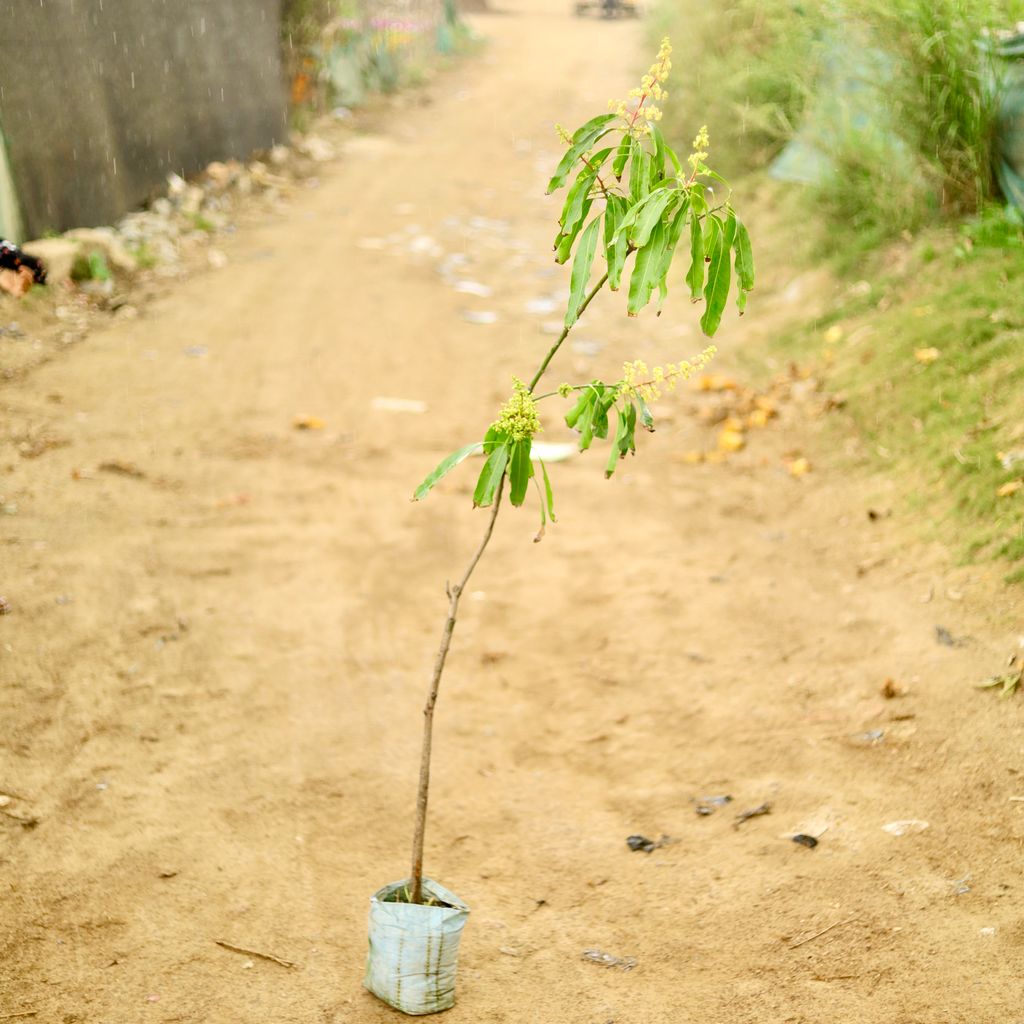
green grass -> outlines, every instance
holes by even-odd
[[[808,193],[817,215],[853,249],[864,253],[884,240],[944,219],[978,211],[995,194],[994,149],[998,106],[997,67],[977,44],[987,29],[1010,26],[1024,18],[1024,0],[844,0],[842,5],[788,0],[736,0],[728,4],[704,4],[694,0],[664,0],[651,24],[655,32],[674,38],[676,75],[665,128],[670,141],[684,147],[701,123],[711,126],[713,163],[728,177],[766,166],[807,121],[810,127],[803,137],[831,161],[832,172]]]
[[[1024,476],[1024,306],[1017,299],[1024,287],[1024,234],[1011,222],[1005,230],[992,226],[1002,212],[968,223],[962,231],[934,232],[918,242],[899,274],[879,271],[870,295],[857,296],[778,345],[788,355],[817,356],[830,364],[830,386],[845,393],[849,415],[878,461],[896,473],[923,526],[934,524],[965,561],[1002,560],[1010,565],[1006,581],[1024,583],[1024,490],[1000,497],[999,488]],[[844,336],[832,345],[825,342],[826,330],[840,325]],[[940,354],[932,363],[922,362],[915,353],[933,348]],[[1001,244],[984,244],[993,237]]]

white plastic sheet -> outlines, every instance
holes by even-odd
[[[423,882],[424,891],[445,905],[429,906],[397,902],[385,902],[385,898],[409,884],[407,880],[386,885],[372,897],[369,918],[369,948],[364,985],[372,993],[394,1008],[411,1015],[423,1015],[446,1010],[454,1004],[458,950],[462,931],[470,909],[456,896],[438,884],[425,878]]]

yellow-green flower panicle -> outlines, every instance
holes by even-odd
[[[511,396],[502,407],[499,417],[490,428],[516,442],[531,438],[542,429],[533,396],[524,382],[517,377],[513,377],[514,390]]]
[[[669,38],[665,37],[662,41],[657,58],[648,71],[641,80],[640,86],[631,90],[626,100],[609,100],[609,109],[627,122],[627,130],[634,135],[644,135],[649,134],[651,123],[661,120],[663,111],[655,104],[668,98],[668,92],[663,88],[663,84],[668,78],[672,67],[671,56],[672,48]]]
[[[692,359],[650,368],[641,359],[625,363],[623,367],[623,377],[618,386],[620,394],[627,398],[639,398],[648,403],[657,401],[662,396],[663,390],[671,392],[681,382],[686,380],[704,368],[718,351],[715,346],[709,346]]]

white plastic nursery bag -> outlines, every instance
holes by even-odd
[[[386,901],[388,897],[409,885],[408,881],[392,883],[379,890],[371,899],[369,919],[369,948],[364,985],[372,993],[396,1009],[411,1015],[423,1015],[446,1010],[454,1004],[458,950],[462,931],[469,913],[469,907],[453,894],[435,882],[423,878],[423,891],[439,902],[432,906]]]

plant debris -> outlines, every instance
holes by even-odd
[[[818,844],[819,840],[813,836],[803,833],[792,836],[791,838],[793,842],[811,849],[815,848]]]
[[[596,949],[588,949],[581,952],[582,959],[609,968],[616,967],[624,971],[633,970],[637,965],[637,960],[632,957],[618,957],[606,952]]]
[[[935,631],[936,641],[940,644],[945,646],[954,647],[964,646],[967,641],[963,638],[954,637],[949,630],[940,625],[935,625]]]
[[[733,827],[737,828],[748,820],[755,817],[771,814],[771,803],[766,801],[752,809],[741,812],[736,815]]]
[[[649,854],[664,846],[673,844],[680,841],[666,835],[662,835],[657,841],[651,840],[641,835],[630,835],[626,841],[630,849],[635,852],[641,851]]]
[[[717,795],[701,797],[697,799],[696,813],[700,816],[708,816],[712,814],[719,808],[724,806],[732,801],[731,795]]]

